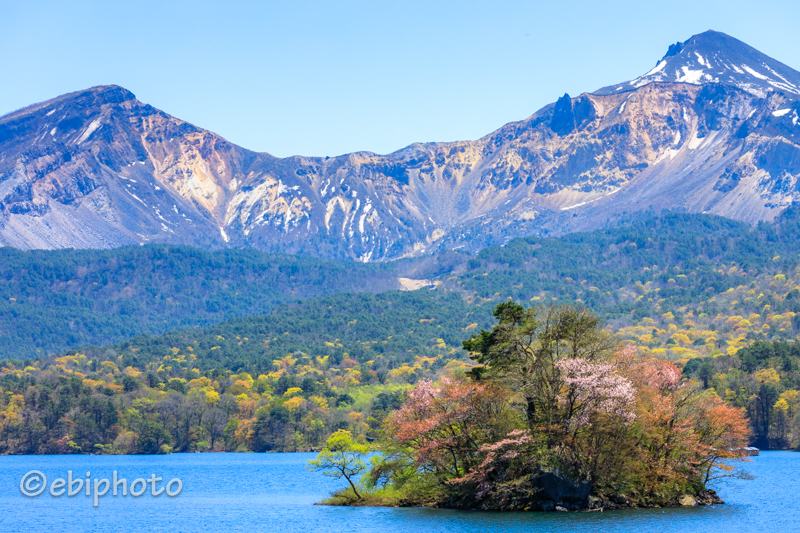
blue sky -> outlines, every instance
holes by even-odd
[[[178,117],[215,132],[244,147],[277,155],[336,155],[361,149],[385,154],[415,142],[476,139],[510,121],[522,119],[566,92],[574,95],[633,78],[651,69],[672,43],[709,29],[723,31],[800,71],[800,2],[792,1],[562,1],[554,2],[346,1],[141,1],[137,2],[0,0],[0,114],[65,93],[101,84],[119,84],[131,90],[141,100]]]

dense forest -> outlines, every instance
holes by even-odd
[[[756,341],[753,345],[742,349],[731,355],[720,355],[716,357],[690,359],[683,366],[683,374],[697,381],[704,389],[712,391],[730,405],[746,409],[750,423],[753,445],[765,449],[800,449],[800,345],[793,343]]]
[[[36,357],[90,344],[105,344],[145,333],[159,333],[182,327],[207,326],[234,317],[266,313],[276,305],[313,296],[365,290],[380,291],[399,288],[395,275],[380,265],[348,264],[297,256],[267,254],[251,250],[233,250],[207,251],[185,246],[150,245],[125,247],[111,250],[86,250],[22,251],[11,248],[0,249],[0,357]]]
[[[752,281],[757,275],[793,272],[798,260],[796,243],[800,236],[800,215],[790,208],[775,225],[763,223],[755,227],[710,215],[669,214],[636,218],[628,226],[560,237],[515,239],[502,247],[487,248],[475,256],[450,252],[378,265],[329,261],[298,256],[272,255],[250,250],[205,251],[188,247],[159,245],[100,250],[21,251],[4,247],[0,252],[0,357],[26,359],[83,347],[117,342],[144,333],[160,333],[186,327],[208,326],[232,318],[268,313],[278,305],[317,296],[364,291],[380,292],[400,287],[398,277],[433,280],[462,293],[467,302],[504,300],[509,297],[522,301],[581,301],[608,319],[632,313],[637,317],[652,316],[660,308],[671,310]],[[640,299],[644,287],[651,295]],[[638,290],[635,299],[627,295]],[[650,298],[658,288],[658,298]]]
[[[800,329],[800,272],[795,242],[800,235],[797,212],[789,210],[776,224],[751,227],[715,216],[674,214],[643,218],[625,227],[563,237],[518,239],[472,256],[452,252],[384,265],[339,264],[298,257],[270,256],[244,251],[204,252],[176,247],[138,247],[106,251],[21,252],[5,249],[2,277],[0,391],[0,452],[9,453],[56,451],[153,453],[162,450],[300,450],[320,447],[329,433],[346,427],[364,440],[374,439],[384,415],[401,401],[404,390],[420,381],[467,371],[473,364],[460,344],[475,332],[490,326],[495,305],[513,299],[531,307],[554,304],[583,304],[597,314],[618,343],[635,345],[641,355],[673,362],[728,404],[748,410],[754,443],[761,447],[798,448],[797,365],[792,345]],[[382,290],[393,287],[399,276],[431,280],[436,284],[416,291],[355,294],[356,289]],[[34,355],[45,346],[64,348],[45,357]],[[242,316],[204,328],[225,316]],[[747,353],[759,349],[756,365]],[[158,439],[142,438],[153,430]]]
[[[172,451],[219,450],[287,451],[317,449],[331,433],[344,428],[366,443],[377,440],[385,415],[403,401],[405,390],[421,381],[468,373],[475,364],[460,343],[491,323],[491,307],[466,304],[458,294],[425,289],[421,291],[327,297],[308,301],[266,317],[234,320],[212,328],[136,338],[123,343],[25,362],[5,360],[0,369],[0,453],[152,453]],[[652,348],[614,328],[607,328],[616,344],[636,346],[640,357],[673,358],[689,379],[730,406],[744,408],[751,423],[752,443],[764,448],[800,448],[800,355],[796,344],[775,340],[738,348],[740,331],[788,324],[792,321],[766,314],[763,325],[754,320],[743,327],[738,320],[725,334],[727,315],[715,315],[712,320],[722,324],[710,345],[688,343],[692,350],[712,349],[712,355],[688,356],[673,339],[707,334],[686,323],[648,335],[663,347]],[[719,339],[730,344],[724,353],[717,349]]]

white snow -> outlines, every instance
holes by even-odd
[[[229,238],[228,236],[222,227],[219,227],[221,235],[225,242],[229,242]]]
[[[689,141],[688,146],[689,149],[693,150],[700,146],[700,144],[706,139],[702,138],[698,138],[696,134],[695,132],[695,134],[691,140]]]
[[[563,211],[570,210],[587,204],[595,202],[601,198],[596,198],[594,199],[583,202],[569,206],[561,208],[560,210]],[[612,192],[604,196],[607,196],[614,193],[618,191],[620,189],[618,189]],[[488,220],[484,223],[492,222]]]
[[[666,159],[672,160],[679,152],[681,150],[675,149],[667,149],[664,153],[659,156],[653,163],[655,165]]]
[[[762,80],[766,80],[770,79],[768,77],[764,75],[759,73],[748,66],[746,65],[742,65],[742,68],[750,74],[755,77]]]
[[[659,72],[662,71],[667,64],[667,60],[662,60],[658,65],[641,77],[644,77],[649,76]]]
[[[680,73],[676,73],[676,81],[679,82],[693,84],[699,84],[702,78],[703,74],[703,70],[693,70],[686,66],[682,66],[681,69],[683,71],[683,75],[680,75]]]
[[[679,143],[681,139],[681,134],[679,130],[677,133],[676,131],[675,137],[673,143],[675,145],[679,144]]]
[[[160,212],[160,209],[156,208],[158,207],[154,205],[151,206],[155,212],[156,216],[161,220],[166,223],[168,223],[170,222],[165,219],[164,219]]]
[[[77,144],[80,144],[87,140],[91,134],[98,129],[101,125],[101,118],[98,118],[93,121],[89,125],[77,142]]]
[[[737,73],[742,74],[744,74],[744,71],[737,66],[736,65],[732,65],[733,70]]]
[[[50,116],[57,111],[56,110],[55,108],[53,109],[47,113],[46,112],[46,116]]]
[[[365,220],[368,214],[366,208],[365,210],[362,214],[359,219],[358,225],[360,234],[364,235],[364,226]]]
[[[776,88],[780,89],[797,94],[800,94],[800,92],[796,86],[790,84],[786,84],[781,82],[776,82],[769,79],[768,83]]]
[[[50,135],[53,136],[54,136],[57,130],[58,129],[54,127],[50,132]]]
[[[745,120],[749,120],[753,115],[756,111],[756,109],[753,109],[748,115]]]
[[[627,102],[626,100],[625,102],[623,102],[619,109],[618,113],[621,114],[623,113],[625,106]]]
[[[710,64],[706,62],[706,60],[697,52],[695,52],[696,57],[697,56],[699,64],[705,67],[710,68]]]
[[[790,85],[792,85],[789,81],[767,65],[763,64],[764,67],[771,73],[782,80],[784,82]]]
[[[144,205],[147,206],[147,204],[143,201],[136,195],[130,192],[131,191],[125,191],[131,196],[138,201]]]
[[[788,114],[791,110],[790,108],[785,108],[787,109],[782,109],[771,112],[774,117],[782,117]]]

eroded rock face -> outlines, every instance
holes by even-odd
[[[135,243],[172,242],[212,248],[230,246],[370,261],[424,254],[443,249],[474,250],[519,236],[595,229],[628,218],[634,211],[673,208],[713,213],[749,222],[772,219],[800,196],[800,74],[723,34],[708,32],[672,48],[650,73],[633,81],[572,98],[567,95],[529,117],[475,141],[416,144],[386,156],[363,152],[333,158],[277,157],[252,152],[136,100],[132,93],[119,87],[99,87],[67,95],[0,117],[0,244],[26,248],[103,248]]]

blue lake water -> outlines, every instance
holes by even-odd
[[[767,532],[800,531],[800,452],[764,452],[745,467],[757,479],[750,481],[733,480],[716,487],[727,505],[707,507],[582,513],[487,513],[430,509],[366,508],[341,508],[312,505],[345,483],[306,471],[305,464],[315,454],[178,454],[163,456],[0,456],[0,532],[160,531],[179,532],[358,532],[383,533],[412,531],[457,533],[494,531],[601,532],[629,531],[690,533],[696,531]],[[55,478],[66,478],[70,469],[74,477],[111,478],[114,470],[130,483],[137,478],[149,478],[152,474],[164,478],[159,487],[174,477],[183,481],[182,492],[175,497],[151,496],[149,483],[143,497],[111,496],[111,491],[93,508],[92,497],[84,495],[52,497],[48,490],[36,497],[25,497],[20,490],[20,479],[32,469],[44,473],[50,485]]]

